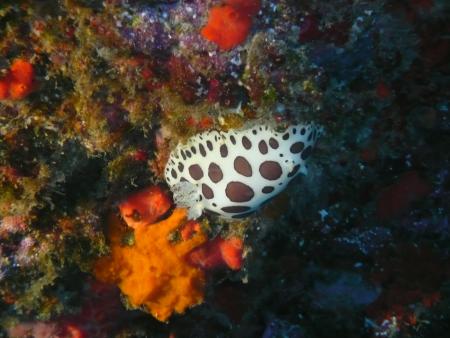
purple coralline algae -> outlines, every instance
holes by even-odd
[[[122,36],[130,45],[135,51],[150,55],[156,52],[168,52],[171,45],[175,42],[171,33],[166,24],[169,18],[171,5],[161,5],[154,7],[148,7],[140,9],[122,12],[117,19],[118,28]]]

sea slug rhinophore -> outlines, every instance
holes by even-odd
[[[300,173],[306,173],[305,161],[311,153],[312,149],[322,132],[322,128],[314,124],[298,124],[290,126],[281,132],[277,132],[267,125],[259,125],[243,130],[232,130],[225,132],[213,130],[198,134],[190,138],[186,144],[179,144],[172,152],[166,165],[165,172],[165,178],[174,195],[175,202],[180,206],[189,208],[189,218],[198,218],[204,210],[228,218],[238,218],[243,217],[257,210],[262,204],[281,192],[294,177]]]

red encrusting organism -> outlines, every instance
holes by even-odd
[[[140,191],[136,192],[129,196],[123,201],[119,205],[120,214],[129,227],[136,229],[137,227],[154,223],[158,221],[163,216],[168,212],[172,205],[171,199],[169,197],[159,186],[150,186]]]
[[[132,159],[138,162],[148,161],[148,152],[143,149],[138,149],[132,153]]]
[[[9,99],[16,100],[20,100],[24,98],[32,91],[33,88],[34,74],[35,76],[33,67],[31,63],[25,60],[21,59],[15,59],[12,64],[8,73],[4,78],[0,79],[0,100]]]
[[[8,98],[9,94],[9,84],[7,80],[6,79],[2,79],[1,81],[0,79],[0,100],[2,100]]]
[[[192,264],[206,270],[212,269],[225,266],[233,270],[237,270],[241,269],[243,262],[243,240],[237,237],[231,237],[227,239],[223,239],[222,237],[218,237],[213,240],[206,243],[190,252],[188,255],[188,261]]]
[[[200,119],[201,120],[197,123],[197,127],[202,130],[206,130],[212,128],[214,124],[214,120],[210,117],[209,116],[205,116]]]
[[[223,6],[218,6],[211,8],[207,24],[201,31],[201,35],[206,39],[217,44],[222,50],[229,50],[244,42],[246,39],[251,28],[252,22],[252,17],[259,11],[260,5],[260,0],[249,0],[243,1],[231,0],[227,0]]]
[[[223,89],[219,80],[214,78],[209,81],[209,85],[207,97],[207,101],[211,103],[214,103],[218,101],[220,97],[221,90]]]
[[[230,269],[234,270],[238,270],[242,267],[243,259],[243,241],[239,238],[235,237],[231,237],[231,238],[224,240],[220,244],[220,250],[222,258],[225,263]]]
[[[194,220],[190,220],[185,224],[183,226],[180,230],[180,234],[183,241],[189,240],[195,233],[199,233],[201,231],[201,227],[199,223],[198,222]]]
[[[19,82],[25,85],[31,85],[32,82],[34,77],[34,71],[33,66],[29,62],[22,59],[15,59],[10,68],[10,72],[12,77],[14,81]]]

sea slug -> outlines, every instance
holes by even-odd
[[[255,211],[263,204],[283,190],[291,180],[300,173],[307,174],[305,161],[311,153],[312,149],[322,132],[322,128],[314,124],[299,124],[290,126],[281,132],[277,132],[267,125],[258,125],[248,129],[224,132],[213,130],[198,134],[190,138],[186,144],[179,144],[171,153],[165,169],[165,178],[173,193],[175,201],[178,205],[189,209],[189,218],[194,219],[199,217],[204,210],[226,218],[238,218],[246,216]]]

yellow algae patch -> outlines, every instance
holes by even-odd
[[[185,223],[187,214],[185,209],[177,208],[169,218],[158,223],[136,227],[134,233],[135,240],[132,246],[125,246],[122,240],[127,229],[116,216],[112,217],[109,224],[109,237],[111,244],[111,252],[110,256],[100,258],[96,263],[94,269],[94,275],[101,281],[116,284],[127,297],[130,304],[135,307],[143,307],[157,319],[165,322],[174,312],[182,313],[189,307],[201,303],[204,297],[205,276],[203,271],[187,263],[185,259],[186,254],[207,240],[206,235],[200,231],[190,238],[178,243],[170,243],[169,234]]]

